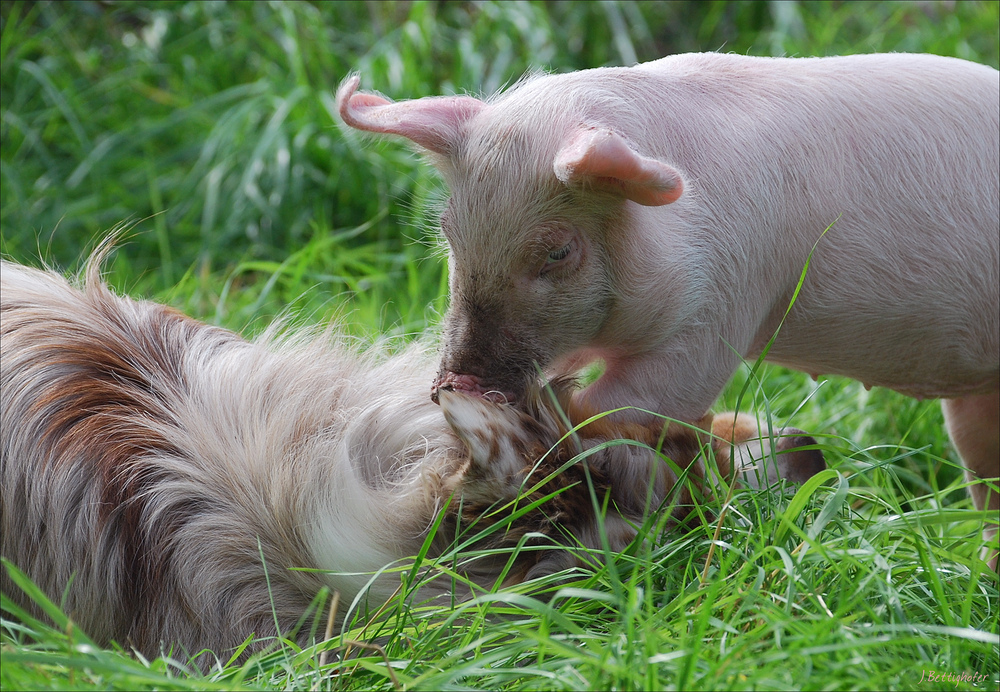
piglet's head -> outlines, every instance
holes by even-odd
[[[344,82],[337,94],[338,111],[346,124],[364,131],[403,136],[426,150],[449,184],[452,194],[440,225],[449,245],[451,303],[445,323],[441,367],[431,392],[436,401],[438,389],[455,390],[500,401],[518,401],[541,368],[616,352],[628,352],[627,337],[608,332],[607,325],[621,322],[616,299],[635,257],[630,255],[629,203],[655,207],[673,203],[683,194],[683,179],[671,165],[637,152],[625,134],[600,123],[599,113],[583,112],[547,88],[552,76],[530,80],[489,103],[468,96],[432,97],[396,103],[374,94],[356,92],[360,80],[355,75]]]

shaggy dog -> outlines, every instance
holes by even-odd
[[[579,564],[570,547],[601,550],[603,531],[613,552],[626,548],[647,513],[667,506],[680,518],[708,485],[704,457],[711,448],[720,474],[751,471],[755,459],[771,458],[781,475],[799,482],[825,466],[818,450],[792,450],[815,442],[792,429],[761,440],[755,422],[743,415],[706,416],[697,428],[674,423],[645,426],[597,421],[570,429],[590,414],[569,408],[574,386],[562,380],[535,389],[520,408],[442,389],[439,408],[425,394],[436,367],[418,345],[389,358],[358,354],[326,337],[271,334],[255,341],[196,321],[164,306],[116,296],[99,279],[100,252],[89,264],[79,288],[55,273],[3,263],[0,380],[2,408],[2,554],[30,576],[98,644],[115,640],[151,658],[172,643],[189,652],[230,650],[255,633],[257,643],[293,630],[324,585],[358,607],[385,602],[400,584],[384,567],[418,553],[429,540],[429,560],[491,524],[497,529],[469,544],[457,568],[484,589],[552,573]],[[428,580],[420,590],[421,599],[452,592],[452,579]],[[0,585],[22,608],[34,607],[4,572]],[[604,443],[625,435],[646,445]],[[445,512],[436,534],[428,536],[441,511]],[[678,484],[674,468],[686,473],[687,481]],[[533,549],[510,551],[526,541]]]

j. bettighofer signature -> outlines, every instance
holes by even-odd
[[[951,672],[943,673],[932,670],[927,670],[921,669],[921,678],[918,684],[922,683],[926,680],[928,682],[951,682],[956,684],[961,682],[978,683],[984,681],[986,677],[986,674],[970,673],[966,672],[956,673]]]

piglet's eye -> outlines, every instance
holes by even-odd
[[[571,253],[571,245],[567,244],[561,248],[549,252],[546,260],[546,264],[554,264],[566,258]]]

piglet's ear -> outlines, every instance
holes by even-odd
[[[394,103],[378,95],[369,93],[356,93],[361,78],[355,75],[344,81],[337,93],[337,108],[344,122],[354,128],[376,133],[400,135],[433,152],[447,156],[453,153],[457,144],[464,135],[464,123],[485,107],[485,102],[466,96],[444,97],[431,97]]]
[[[610,130],[598,128],[580,129],[571,136],[555,158],[554,171],[559,180],[570,186],[583,185],[619,194],[635,202],[648,206],[659,206],[672,203],[681,196],[684,184],[680,175],[674,168],[657,160],[642,156],[630,148],[623,138]]]

